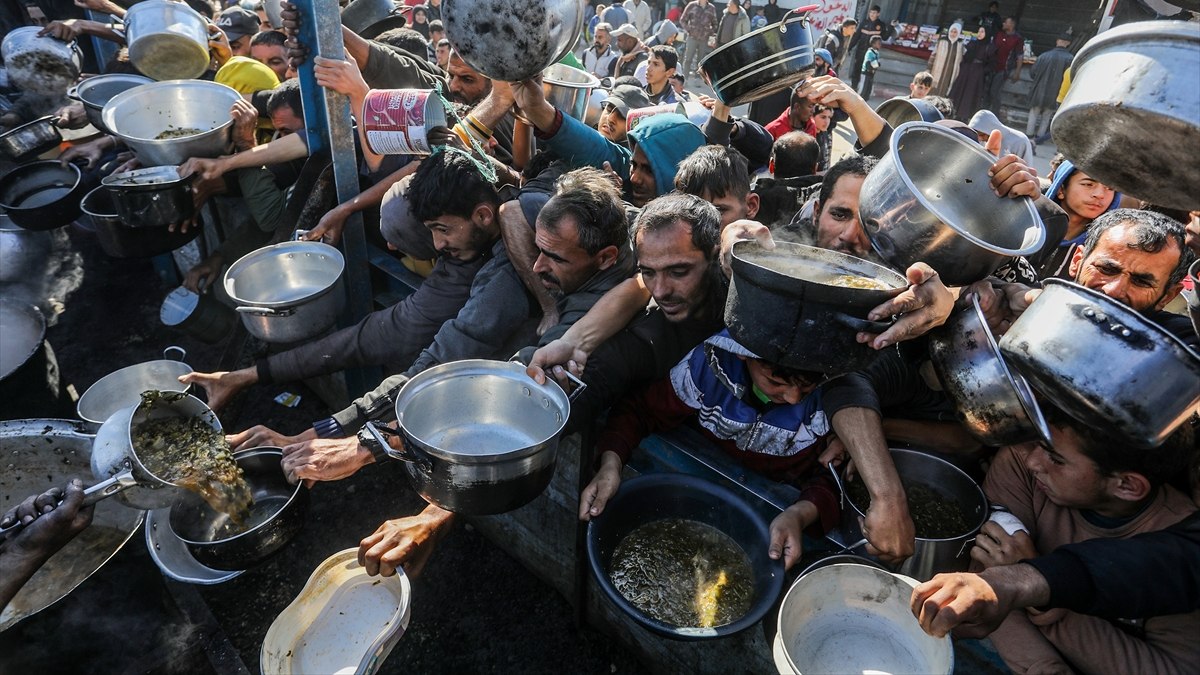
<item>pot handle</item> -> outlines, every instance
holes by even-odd
[[[394,430],[388,427],[378,427],[372,422],[366,422],[363,428],[368,434],[369,438],[360,437],[360,441],[372,448],[373,452],[381,449],[390,458],[415,464],[423,472],[428,473],[432,472],[432,462],[418,449],[411,442],[407,435],[402,432]],[[404,450],[397,450],[387,443],[385,435],[401,438]]]
[[[82,101],[78,95],[78,84],[69,88],[66,93],[66,97],[72,100],[77,101]]]
[[[871,321],[850,316],[840,312],[833,312],[832,315],[836,322],[846,327],[859,332],[877,333],[883,333],[891,327],[892,322],[885,322]]]
[[[576,385],[572,392],[568,394],[568,400],[572,402],[588,388],[588,385],[579,378],[572,374],[565,368],[563,368],[565,375],[572,383]]]
[[[285,317],[293,315],[296,311],[295,307],[280,309],[261,307],[237,306],[236,311],[243,314],[268,317]]]
[[[181,362],[186,362],[187,351],[182,347],[176,345],[172,345],[165,348],[162,353],[164,359],[169,360],[173,360]],[[172,352],[178,352],[178,358],[174,358],[168,354],[174,353]]]
[[[796,8],[786,13],[779,23],[779,33],[785,33],[788,31],[786,24],[788,16],[794,14],[799,15],[803,15],[821,8],[822,4],[811,4]]]
[[[827,464],[827,465],[839,490],[840,502],[840,508],[844,510],[845,508],[846,496],[846,492],[840,476],[839,475],[832,461]]]
[[[119,473],[107,479],[89,487],[84,492],[82,507],[90,506],[108,497],[138,484],[126,462],[126,468]],[[26,525],[19,520],[9,525],[0,529],[0,540],[11,533],[15,534]],[[57,506],[62,504],[63,500],[59,500]]]

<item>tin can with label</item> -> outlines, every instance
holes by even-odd
[[[428,155],[433,151],[428,137],[429,131],[438,126],[447,126],[446,112],[435,90],[401,89],[370,91],[365,98],[360,123],[364,125],[366,141],[370,150],[378,154],[391,155]]]
[[[687,116],[686,109],[682,103],[670,103],[646,107],[630,110],[626,118],[628,131],[632,131],[643,121],[648,118],[659,114],[670,113],[675,113]]]

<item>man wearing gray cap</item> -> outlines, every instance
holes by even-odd
[[[627,123],[626,119],[630,110],[647,107],[652,104],[643,89],[630,85],[617,85],[602,103],[600,119],[597,126],[600,133],[608,140],[620,144],[627,144]]]
[[[250,56],[250,43],[253,36],[259,31],[260,23],[257,13],[235,6],[224,10],[217,16],[216,24],[227,36],[233,56]]]

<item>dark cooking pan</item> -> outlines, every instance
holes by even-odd
[[[813,43],[806,14],[820,5],[809,5],[789,12],[782,21],[751,32],[714,50],[699,63],[699,70],[714,92],[714,96],[723,103],[731,107],[754,101],[786,88],[801,80],[812,67],[814,59]]]
[[[80,204],[88,189],[79,168],[71,163],[64,166],[55,160],[33,162],[18,166],[0,178],[0,206],[15,224],[30,230],[49,230],[69,224],[80,216]]]
[[[734,244],[732,266],[733,273],[725,313],[726,324],[735,339],[767,361],[794,368],[821,372],[833,376],[859,370],[873,361],[879,352],[855,340],[858,332],[881,333],[891,324],[866,320],[870,310],[899,293],[908,283],[903,276],[882,266],[840,252],[778,241],[774,250],[764,250],[757,242],[745,241]],[[847,287],[846,283],[872,287]]]
[[[98,240],[105,253],[114,258],[148,258],[175,250],[195,239],[200,233],[200,227],[190,227],[187,232],[171,231],[167,228],[135,228],[127,226],[117,214],[110,190],[103,185],[89,192],[82,201],[81,210],[92,222]]]

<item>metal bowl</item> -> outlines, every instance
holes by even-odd
[[[142,85],[116,95],[104,105],[102,122],[132,150],[142,164],[148,166],[178,165],[193,157],[208,158],[220,156],[229,150],[231,125],[230,110],[235,101],[241,100],[241,95],[232,88],[218,83],[198,80],[173,80]],[[201,133],[179,138],[157,139],[158,135],[170,129],[201,129]]]
[[[469,0],[446,0],[441,7],[447,37],[463,60],[475,69],[490,78],[510,82],[522,81],[535,76],[561,59],[574,47],[583,29],[584,16],[582,0],[496,0],[487,4]]]
[[[1040,250],[1047,234],[1030,198],[999,198],[990,187],[988,171],[995,160],[983,147],[948,128],[925,122],[909,122],[896,129],[890,140],[890,150],[864,180],[860,194],[860,219],[876,253],[895,268],[904,269],[916,262],[925,262],[938,272],[947,286],[964,286],[987,277],[1011,257],[1030,255]]]
[[[89,122],[102,132],[112,134],[111,130],[104,125],[102,118],[103,109],[107,102],[118,94],[141,85],[155,82],[151,78],[135,74],[111,73],[88,78],[68,90],[67,96],[79,101],[83,104]]]
[[[171,531],[182,540],[199,563],[216,570],[244,570],[258,564],[283,547],[297,534],[303,525],[308,503],[308,493],[302,482],[295,485],[288,483],[281,465],[282,450],[272,447],[262,447],[237,453],[235,458],[250,486],[254,501],[249,518],[250,528],[232,537],[221,534],[230,521],[229,516],[215,511],[196,493],[186,492],[172,505],[169,520]]]
[[[5,210],[12,222],[21,227],[32,230],[49,230],[69,224],[80,216],[80,204],[87,191],[80,168],[72,163],[64,166],[54,159],[29,163],[18,166],[0,178],[0,209]]]

